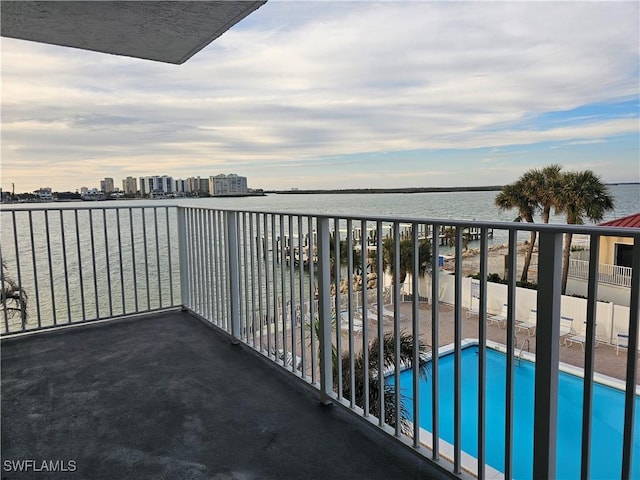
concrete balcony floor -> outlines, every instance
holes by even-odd
[[[2,427],[1,452],[4,466],[7,460],[34,459],[37,465],[46,460],[76,463],[75,473],[39,473],[36,478],[111,479],[326,479],[394,479],[443,478],[443,474],[374,429],[361,423],[339,407],[320,405],[318,394],[242,346],[233,346],[225,335],[213,330],[187,313],[171,312],[122,321],[115,321],[2,341]],[[34,478],[34,472],[19,473],[3,470],[2,478]]]

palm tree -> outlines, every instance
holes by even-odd
[[[608,188],[602,181],[600,177],[590,170],[574,172],[568,172],[563,175],[562,187],[558,192],[556,209],[561,212],[565,213],[567,224],[583,224],[585,217],[590,221],[597,222],[602,220],[605,212],[614,208],[613,198],[610,194]],[[565,236],[565,242],[563,254],[562,293],[566,292],[572,234],[568,232]]]
[[[534,204],[541,210],[542,218],[542,223],[549,223],[550,213],[552,208],[557,208],[557,200],[559,189],[561,188],[563,177],[562,166],[557,164],[552,164],[541,169],[535,169],[525,172],[521,178],[521,185],[524,191],[531,199]]]
[[[535,212],[540,210],[543,224],[549,222],[551,209],[555,207],[557,211],[557,199],[562,180],[562,165],[552,164],[541,169],[532,169],[526,172],[513,184],[505,186],[495,199],[496,205],[503,210],[518,208],[519,214],[515,221],[526,221],[532,223]],[[537,232],[531,232],[529,244],[521,277],[521,281],[527,281],[528,271],[537,236]]]
[[[537,208],[536,204],[527,188],[524,181],[521,179],[514,183],[504,186],[501,192],[496,196],[495,201],[496,206],[501,210],[518,209],[518,215],[514,221],[519,222],[524,221],[530,223],[534,223],[534,214]],[[530,234],[530,241],[527,249],[521,277],[521,282],[526,282],[528,278],[528,272],[532,256],[537,234],[532,230]]]
[[[391,331],[384,335],[382,342],[383,359],[381,363],[379,356],[379,337],[375,337],[370,344],[368,350],[368,362],[369,412],[380,419],[380,366],[383,370],[381,378],[385,378],[385,373],[395,370],[395,335]],[[401,364],[409,368],[413,368],[414,348],[417,346],[419,352],[418,359],[419,376],[425,379],[428,373],[427,344],[419,339],[414,347],[414,338],[410,333],[400,332],[399,337],[400,346],[399,355]],[[353,386],[355,402],[361,408],[365,408],[365,364],[364,351],[360,351],[354,357],[354,382]],[[396,427],[396,409],[395,398],[397,386],[384,381],[383,388],[383,405],[385,422],[392,427]],[[406,404],[406,397],[400,393],[399,415],[402,432],[410,433],[410,419]],[[351,378],[349,351],[342,353],[342,378],[347,379]],[[351,386],[349,381],[343,381],[342,395],[346,398],[351,398]],[[338,385],[338,371],[334,364],[334,385]]]
[[[24,328],[27,322],[27,308],[28,296],[24,289],[19,286],[16,282],[5,273],[7,267],[4,261],[2,263],[2,274],[0,290],[0,308],[10,318],[19,314],[20,316],[22,329]]]
[[[399,273],[398,283],[404,283],[408,273],[413,273],[413,243],[411,238],[404,238],[399,241],[400,251],[400,263],[398,267]],[[395,260],[394,249],[394,243],[393,238],[389,237],[384,239],[382,246],[383,248],[383,268],[388,271],[393,275],[395,271],[394,258]],[[428,240],[424,239],[418,241],[418,246],[419,274],[424,274],[427,268],[431,255],[431,245]]]

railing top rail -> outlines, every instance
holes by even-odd
[[[74,203],[70,205],[27,207],[8,207],[0,204],[0,212],[14,212],[74,210],[108,210],[180,208],[202,210],[231,211],[242,213],[265,214],[291,216],[337,218],[346,220],[396,222],[411,224],[434,224],[455,227],[480,227],[507,230],[548,232],[560,232],[565,233],[607,236],[634,237],[640,239],[640,229],[635,228],[586,225],[552,224],[474,220],[462,220],[437,218],[360,214],[356,215],[335,213],[322,213],[286,211],[275,211],[255,209],[245,209],[217,208],[208,206],[192,205],[133,205],[83,206]]]
[[[174,204],[160,205],[119,205],[97,206],[90,205],[84,206],[75,202],[71,202],[70,204],[52,206],[24,207],[20,207],[0,205],[0,212],[34,212],[38,211],[81,210],[103,210],[130,209],[173,208],[177,208],[180,206]]]
[[[337,218],[347,220],[381,221],[390,223],[397,222],[407,224],[433,224],[456,227],[480,227],[507,230],[554,232],[591,235],[596,234],[602,236],[636,237],[640,240],[640,229],[624,227],[610,227],[591,225],[550,224],[519,222],[487,221],[483,220],[462,220],[435,218],[361,214],[356,215],[336,213],[321,213],[286,211],[276,211],[253,209],[214,208],[206,206],[191,206],[179,205],[178,208],[202,210],[213,210],[227,212],[292,216],[330,218]]]

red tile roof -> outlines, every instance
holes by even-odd
[[[597,225],[601,226],[610,226],[619,227],[636,228],[640,228],[640,212],[617,219],[611,220]]]

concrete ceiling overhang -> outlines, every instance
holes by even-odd
[[[49,1],[8,1],[2,0],[0,4],[1,26],[1,36],[58,45],[176,64],[181,64],[248,15],[264,4],[267,0],[251,1]]]

